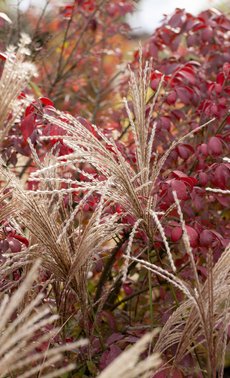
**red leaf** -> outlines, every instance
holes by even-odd
[[[214,194],[215,199],[223,206],[227,208],[230,208],[230,197],[225,195],[221,196],[220,194]]]
[[[200,172],[198,177],[200,185],[202,186],[206,186],[208,182],[209,178],[209,176],[204,172]]]
[[[206,41],[210,42],[213,36],[213,29],[209,26],[208,26],[203,30],[202,31],[201,36],[203,41],[206,42]]]
[[[29,245],[29,243],[28,239],[27,239],[21,235],[16,234],[13,232],[11,232],[7,235],[10,237],[16,239],[22,243],[26,245],[27,248]]]
[[[192,152],[193,154],[193,149],[191,150],[189,145],[189,147],[185,145],[180,145],[177,147],[178,153],[179,155],[182,159],[187,160],[191,154]]]
[[[160,79],[163,75],[163,73],[157,70],[154,70],[151,75],[151,80],[153,80],[157,78],[158,79]]]
[[[8,238],[9,247],[13,253],[16,253],[21,251],[21,243],[13,237],[9,237],[11,238]]]
[[[193,29],[193,31],[197,31],[205,28],[206,26],[203,22],[202,23],[198,23]]]
[[[29,242],[28,239],[27,239],[24,237],[20,235],[16,234],[15,233],[14,238],[18,240],[22,243],[26,245],[27,248],[29,246]]]
[[[108,338],[106,341],[106,344],[109,345],[110,345],[124,338],[124,336],[120,333],[112,333]]]
[[[119,356],[122,351],[121,350],[116,344],[112,344],[102,355],[100,361],[100,369],[102,370],[106,368],[115,358]]]
[[[66,131],[62,128],[56,125],[52,124],[49,124],[45,126],[43,130],[43,135],[52,136],[61,136],[66,134]],[[57,141],[57,140],[55,141],[53,140],[54,145]]]
[[[179,72],[177,76],[182,76],[182,78],[186,79],[189,83],[194,84],[195,84],[195,72],[191,69],[187,67],[184,68],[179,71]]]
[[[0,248],[1,254],[6,253],[9,248],[9,244],[7,240],[5,238],[4,240],[0,240]]]
[[[177,178],[181,181],[185,182],[187,184],[192,187],[198,183],[197,179],[193,177],[189,177],[185,174],[182,172],[178,170],[176,170],[172,172],[172,175]]]
[[[25,117],[21,123],[21,130],[24,140],[28,140],[26,139],[31,136],[31,135],[35,129],[35,118],[33,114],[31,113]]]
[[[182,181],[188,184],[191,188],[198,183],[197,179],[193,177],[185,177],[180,179],[182,180]]]
[[[213,180],[214,184],[223,189],[227,189],[228,185],[228,182],[230,178],[230,169],[224,164],[219,164],[216,169],[214,173]]]
[[[176,109],[171,112],[172,114],[178,121],[182,119],[185,119],[185,115],[184,112],[180,111],[182,110]]]
[[[181,171],[177,170],[174,170],[172,173],[173,176],[177,178],[182,178],[187,177],[187,175]]]
[[[26,97],[26,96],[24,92],[22,91],[18,96],[19,101],[21,99],[27,98]]]
[[[223,74],[222,72],[218,74],[216,80],[216,82],[222,86],[224,83],[225,79],[224,72]]]
[[[45,106],[52,106],[53,108],[54,104],[49,98],[44,97],[40,97],[39,99],[41,103]]]
[[[208,154],[208,145],[206,143],[202,143],[200,146],[200,148],[199,148],[201,153],[205,156],[209,155]]]
[[[197,44],[198,38],[199,37],[195,34],[190,34],[187,39],[187,43],[188,47],[191,47]]]
[[[177,94],[181,100],[184,104],[188,104],[190,102],[191,98],[191,94],[189,90],[185,87],[176,87],[175,89],[177,93]]]
[[[181,26],[183,22],[182,20],[183,14],[185,12],[181,11],[183,10],[177,9],[173,16],[172,16],[168,22],[168,23],[172,28],[176,28]]]
[[[169,117],[163,116],[161,117],[160,117],[157,123],[157,125],[160,129],[164,129],[168,131],[170,130],[171,122]]]
[[[158,48],[154,42],[151,42],[149,45],[149,50],[150,56],[157,58],[159,49]],[[136,59],[139,57],[135,57]]]
[[[204,199],[202,195],[200,195],[202,194],[196,191],[193,191],[191,194],[191,196],[193,203],[194,208],[198,211],[203,211],[204,205]]]
[[[203,278],[207,278],[208,272],[207,273],[207,268],[206,268],[202,266],[199,266],[197,267],[198,271],[202,272],[200,273],[205,277]]]
[[[166,100],[169,105],[174,104],[176,102],[177,96],[176,92],[174,90],[170,92],[167,97]]]
[[[34,102],[32,103],[28,106],[27,107],[25,110],[25,117],[34,112],[35,108],[33,104],[34,104]]]
[[[215,137],[211,137],[209,140],[208,144],[209,154],[212,155],[220,155],[222,152],[222,144],[219,138]]]
[[[183,200],[189,199],[188,198],[188,196],[186,186],[184,183],[178,180],[172,180],[171,185],[172,190],[175,191],[176,191],[178,199]]]
[[[222,90],[222,85],[220,84],[215,84],[214,87],[215,92],[218,94],[220,94]]]
[[[200,245],[205,247],[209,247],[212,243],[214,239],[213,236],[212,232],[208,230],[203,230],[200,235],[199,238]]]
[[[198,244],[198,234],[196,230],[190,226],[186,226],[188,225],[185,226],[189,237],[191,247],[195,248]]]
[[[0,58],[3,62],[4,61],[7,59],[7,55],[3,53],[0,53]]]
[[[215,238],[219,240],[219,242],[223,243],[221,242],[223,242],[223,238],[222,235],[220,235],[217,231],[213,230],[211,230],[211,231]]]
[[[197,246],[198,244],[198,234],[196,230],[190,226],[186,225],[185,227],[188,235],[189,237],[190,244],[193,248]],[[177,242],[182,236],[182,228],[183,227],[179,226],[174,228],[173,229],[171,233],[171,238],[173,242]]]
[[[180,227],[175,227],[174,229],[173,227],[171,234],[171,238],[173,242],[177,242],[182,236],[182,228]]]
[[[153,90],[156,90],[158,88],[160,81],[160,80],[161,79],[157,78],[152,80],[151,81],[150,85]]]

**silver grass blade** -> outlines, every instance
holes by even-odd
[[[0,140],[2,141],[16,121],[22,114],[26,106],[31,102],[31,98],[27,96],[26,98],[19,100],[17,98],[22,90],[26,87],[31,77],[37,75],[36,67],[31,62],[27,61],[27,57],[30,53],[27,46],[30,42],[30,38],[26,34],[22,34],[17,49],[11,46],[6,51],[7,58],[5,62],[4,67],[0,81],[0,90],[1,94],[0,101]],[[7,119],[11,114],[11,120]]]
[[[0,324],[0,377],[5,377],[15,373],[22,378],[30,377],[34,374],[38,372],[40,377],[54,377],[71,370],[76,366],[74,364],[70,364],[63,368],[61,368],[59,373],[54,364],[62,359],[62,353],[68,351],[72,351],[81,346],[86,345],[86,340],[81,340],[78,342],[51,348],[42,352],[36,352],[36,348],[45,341],[49,341],[60,330],[54,328],[50,332],[40,336],[36,335],[36,341],[30,342],[35,335],[37,330],[41,330],[45,326],[54,323],[57,319],[57,315],[49,315],[50,311],[39,303],[42,297],[40,294],[20,313],[16,317],[12,322],[11,316],[17,311],[27,293],[31,288],[37,276],[39,267],[42,262],[36,261],[24,280],[11,298],[4,296],[0,304],[0,311],[1,315]],[[24,369],[24,373],[19,372]],[[32,368],[31,364],[35,364]],[[49,370],[53,366],[52,371]]]

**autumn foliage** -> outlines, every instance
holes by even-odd
[[[39,18],[33,10],[21,15],[21,22],[10,24],[6,16],[0,16],[1,36],[10,35],[10,40],[1,39],[1,88],[5,100],[0,100],[1,156],[1,236],[0,245],[2,272],[0,284],[2,298],[5,293],[12,295],[24,279],[31,264],[40,259],[36,280],[23,302],[24,308],[42,291],[41,301],[48,305],[51,314],[59,314],[54,324],[46,324],[32,336],[40,341],[47,332],[52,332],[51,339],[37,344],[36,352],[44,353],[50,348],[78,341],[80,337],[86,338],[78,350],[66,348],[63,362],[54,363],[58,370],[70,365],[71,373],[61,371],[63,377],[95,377],[106,368],[110,377],[109,364],[132,345],[137,356],[130,371],[122,370],[124,376],[161,378],[172,377],[222,377],[229,364],[228,344],[230,271],[229,266],[229,205],[230,162],[229,155],[230,129],[229,97],[230,93],[230,17],[214,9],[203,11],[197,17],[180,9],[165,17],[160,27],[132,53],[127,53],[132,35],[124,17],[134,9],[132,1],[76,0],[66,5],[46,7]],[[21,82],[16,75],[7,82],[6,65],[18,60],[24,65],[27,55],[37,68],[37,74],[29,71],[22,88],[14,84]],[[20,25],[26,25],[26,32],[31,35],[31,41],[19,42],[18,50],[6,48],[10,42],[16,43]],[[141,338],[146,332],[156,330],[150,336],[142,344]],[[22,311],[19,306],[12,319]],[[10,96],[10,89],[16,97]]]

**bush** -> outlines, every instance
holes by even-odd
[[[229,87],[230,75],[228,31],[230,22],[227,16],[214,10],[207,10],[195,17],[178,8],[134,55],[129,71],[125,69],[116,83],[123,54],[113,46],[128,42],[117,35],[128,30],[122,19],[132,8],[128,2],[93,2],[84,0],[60,8],[51,7],[51,12],[57,12],[58,18],[49,23],[46,15],[35,22],[33,13],[25,16],[36,25],[31,41],[23,34],[17,49],[9,48],[2,56],[4,67],[1,78],[0,122],[2,138],[1,143],[1,221],[2,291],[11,294],[20,284],[31,264],[40,259],[39,275],[23,301],[24,312],[28,308],[30,299],[42,291],[41,301],[48,303],[50,312],[59,314],[57,322],[58,332],[50,325],[52,347],[75,341],[82,335],[89,340],[88,346],[82,346],[76,353],[74,343],[62,349],[67,359],[55,368],[74,369],[70,376],[96,376],[102,370],[101,376],[117,375],[131,377],[164,377],[223,376],[228,339],[230,274],[229,261],[229,199],[230,161],[227,157],[229,149]],[[44,349],[49,348],[49,344],[39,344],[40,360],[44,358]],[[38,78],[33,63],[28,63],[28,47],[37,66]],[[45,323],[38,340],[50,329]],[[147,335],[141,339],[145,331],[162,328]],[[121,104],[119,92],[126,96]],[[20,317],[20,307],[14,315]],[[152,341],[147,352],[145,346]],[[61,33],[53,38],[54,31]],[[114,365],[107,367],[115,358]]]

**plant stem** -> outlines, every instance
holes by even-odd
[[[149,292],[149,303],[150,313],[151,325],[151,329],[155,328],[154,327],[154,318],[153,305],[152,290],[151,273],[152,272],[148,271],[148,276]],[[148,261],[151,262],[150,257],[150,251],[148,248]]]

